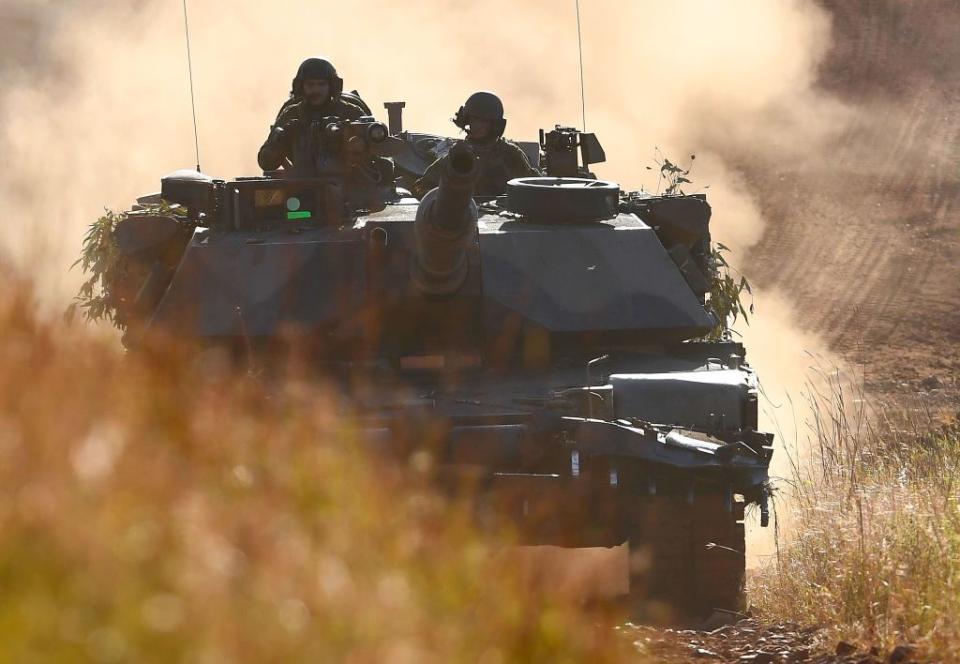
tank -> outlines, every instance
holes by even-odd
[[[523,543],[576,547],[629,547],[629,610],[638,618],[689,621],[742,610],[745,562],[744,514],[753,505],[766,527],[772,435],[758,430],[757,381],[741,342],[704,340],[717,323],[706,306],[712,276],[709,203],[703,195],[658,196],[622,191],[615,182],[596,179],[588,167],[604,158],[597,136],[558,126],[524,147],[545,175],[509,181],[505,197],[484,200],[473,196],[477,159],[466,145],[441,136],[403,131],[398,104],[392,104],[390,128],[368,117],[323,128],[343,149],[343,170],[313,179],[288,179],[280,173],[224,180],[184,170],[162,178],[160,194],[139,199],[139,208],[116,228],[117,246],[130,265],[129,298],[119,307],[133,349],[153,334],[231,350],[239,359],[269,366],[277,354],[294,352],[323,379],[342,383],[346,407],[358,420],[363,441],[388,460],[423,450],[433,456],[438,482],[456,492],[468,484]],[[436,157],[450,154],[440,186],[417,201],[407,189]],[[161,199],[176,206],[177,215],[141,209]]]

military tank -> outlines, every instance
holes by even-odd
[[[318,127],[343,156],[343,170],[312,179],[286,179],[281,172],[226,180],[184,170],[162,178],[160,194],[145,197],[115,231],[118,248],[134,275],[118,310],[127,328],[126,343],[134,348],[152,334],[231,349],[242,357],[270,357],[292,347],[324,378],[340,382],[366,442],[384,456],[429,450],[439,479],[455,489],[466,476],[525,543],[581,547],[630,547],[628,606],[640,618],[668,614],[681,621],[742,609],[745,562],[744,515],[754,505],[766,527],[772,435],[758,431],[757,381],[740,342],[702,340],[718,324],[706,306],[710,285],[710,207],[703,195],[653,196],[595,178],[588,167],[605,159],[597,136],[558,126],[524,147],[545,176],[512,180],[503,198],[474,198],[477,159],[465,145],[444,137],[405,131],[395,103],[389,128],[370,117]],[[417,201],[402,185],[418,177],[437,156],[450,152],[440,186]],[[161,198],[178,212],[156,212]]]

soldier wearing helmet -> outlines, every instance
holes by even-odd
[[[478,156],[480,175],[474,192],[479,196],[497,196],[505,193],[507,181],[517,177],[535,176],[539,174],[530,164],[523,150],[517,145],[503,138],[506,123],[502,101],[492,92],[481,91],[472,94],[456,113],[453,122],[467,133],[466,142]],[[414,186],[414,193],[419,197],[438,185],[445,155],[432,164]]]
[[[274,170],[282,167],[292,175],[302,177],[316,176],[324,170],[325,156],[311,128],[314,122],[333,117],[354,120],[365,114],[362,108],[342,96],[343,82],[330,61],[322,58],[309,58],[301,64],[293,81],[290,98],[280,110],[267,139],[258,153],[258,163],[263,170]]]

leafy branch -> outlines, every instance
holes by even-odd
[[[184,210],[179,206],[162,202],[145,206],[135,212],[115,212],[105,208],[105,214],[91,224],[83,240],[80,257],[72,264],[71,270],[79,265],[86,278],[81,284],[72,304],[67,308],[66,317],[71,320],[79,309],[86,321],[93,322],[105,319],[122,331],[127,328],[122,312],[125,305],[130,305],[136,293],[130,291],[131,283],[140,283],[131,277],[133,268],[118,249],[115,232],[118,226],[132,214],[173,216],[182,219],[186,219]]]
[[[730,249],[721,243],[716,243],[711,246],[709,261],[712,274],[709,297],[706,304],[708,309],[714,316],[717,322],[715,327],[705,338],[709,341],[719,341],[726,337],[737,319],[742,317],[745,323],[749,324],[749,315],[755,313],[751,286],[743,275],[730,266],[724,254],[729,253]],[[749,306],[744,303],[744,294],[751,296]]]
[[[704,339],[710,341],[718,341],[728,337],[735,322],[741,318],[749,325],[749,317],[754,311],[751,286],[743,275],[731,267],[725,255],[730,252],[729,248],[721,243],[711,243],[709,253],[706,258],[710,289],[706,306],[716,319],[716,325]],[[660,149],[656,146],[654,160],[659,169],[658,193],[665,180],[667,185],[662,196],[686,196],[683,185],[693,184],[689,177],[696,154],[690,154],[690,165],[685,169],[666,157]],[[744,303],[745,294],[751,296],[749,304]],[[649,165],[646,170],[654,170]]]
[[[666,180],[667,186],[662,195],[666,196],[685,195],[681,185],[693,183],[688,177],[687,177],[692,169],[693,162],[696,157],[694,153],[690,155],[690,166],[685,169],[669,160],[658,147],[656,147],[654,160],[659,168],[660,174],[657,190],[659,192],[664,180]],[[653,170],[653,167],[648,166],[646,170]]]
[[[128,217],[125,213],[117,213],[105,208],[105,214],[91,224],[83,240],[80,257],[70,268],[80,265],[83,273],[88,276],[80,286],[74,302],[68,309],[67,316],[72,319],[79,307],[86,320],[92,322],[106,318],[121,330],[125,327],[117,316],[117,304],[112,287],[123,278],[125,272],[114,235],[117,225]]]

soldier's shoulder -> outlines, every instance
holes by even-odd
[[[295,117],[301,117],[303,102],[295,99],[291,99],[283,105],[278,113],[275,124],[282,125],[288,120]]]
[[[528,166],[531,161],[524,149],[519,144],[507,139],[501,139],[501,154],[512,162],[522,166]]]
[[[355,119],[365,115],[364,109],[357,104],[342,97],[337,100],[337,107],[338,115],[342,114],[342,116],[351,119]]]
[[[500,150],[507,153],[516,153],[525,154],[522,147],[517,143],[511,140],[504,138],[500,138],[497,145]]]

